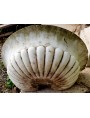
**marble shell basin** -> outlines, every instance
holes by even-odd
[[[3,61],[7,69],[7,72],[10,78],[15,85],[20,89],[25,92],[34,91],[38,90],[39,86],[42,85],[49,87],[56,90],[62,90],[66,89],[70,87],[75,83],[78,78],[80,71],[84,69],[86,65],[88,56],[87,48],[86,47],[82,40],[77,36],[71,32],[67,30],[55,26],[39,25],[31,25],[33,26],[29,26],[17,31],[10,36],[6,41],[2,49],[2,55]]]

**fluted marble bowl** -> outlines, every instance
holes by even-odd
[[[7,69],[7,72],[9,76],[12,81],[17,87],[23,91],[27,92],[31,91],[35,91],[39,89],[39,86],[46,86],[56,90],[62,90],[66,89],[70,87],[75,83],[78,78],[80,71],[84,69],[86,65],[88,56],[87,48],[86,47],[82,40],[77,36],[71,32],[67,30],[55,26],[39,25],[31,25],[33,26],[29,26],[17,31],[10,36],[6,41],[2,49],[2,55],[3,61]]]

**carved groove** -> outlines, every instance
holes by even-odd
[[[25,84],[25,86],[28,86],[24,88],[28,88],[29,84],[32,88],[31,84],[36,82],[36,86],[38,85],[41,80],[41,83],[45,82],[50,83],[56,85],[56,88],[57,86],[59,90],[61,90],[70,86],[75,82],[78,77],[78,76],[80,69],[78,61],[69,53],[58,48],[54,48],[50,46],[44,47],[45,46],[41,46],[37,47],[29,47],[28,49],[24,49],[19,52],[15,53],[11,59],[10,65],[9,63],[7,70],[8,68],[8,75],[10,75],[10,76],[16,84],[18,86],[20,84],[20,86],[22,89],[24,82],[28,84]],[[54,89],[55,85],[54,87],[51,87]],[[17,82],[19,82],[19,83],[18,85]],[[37,82],[38,80],[38,84]]]

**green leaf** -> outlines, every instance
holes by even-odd
[[[11,80],[10,81],[9,77],[7,77],[6,86],[7,88],[11,89],[15,86]]]

